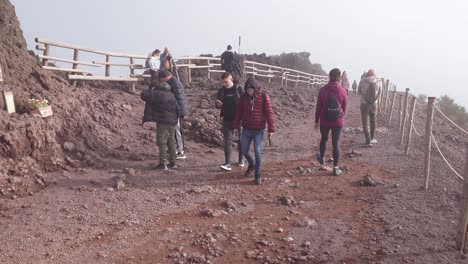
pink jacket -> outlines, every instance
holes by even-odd
[[[344,127],[344,117],[346,112],[347,100],[347,95],[346,91],[339,82],[330,82],[320,89],[316,106],[315,119],[315,124],[320,122],[320,126],[329,127]],[[341,106],[342,114],[340,118],[335,122],[327,120],[326,118],[327,104],[329,95],[334,95]]]

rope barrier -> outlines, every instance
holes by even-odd
[[[432,141],[436,147],[438,151],[442,158],[451,170],[455,173],[457,177],[463,180],[464,180],[464,177],[463,177],[450,165],[448,161],[442,153],[432,133],[431,132],[431,137]]]
[[[468,135],[468,132],[459,126],[457,124],[444,114],[436,104],[434,104],[435,107],[439,113],[451,123],[459,129],[466,135]]]
[[[414,125],[414,124],[413,122],[412,128],[415,133],[420,137],[422,137],[422,133],[421,135],[416,129]]]

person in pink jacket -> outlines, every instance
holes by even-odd
[[[315,119],[315,129],[318,130],[320,126],[321,137],[320,146],[320,151],[317,155],[317,160],[322,166],[324,163],[324,156],[329,135],[331,130],[332,137],[333,155],[334,168],[333,169],[333,175],[337,176],[342,173],[339,167],[338,167],[340,155],[339,144],[339,139],[343,129],[347,103],[347,93],[340,83],[341,75],[341,71],[335,68],[329,72],[330,82],[320,89],[316,106]]]

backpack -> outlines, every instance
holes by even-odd
[[[329,121],[334,122],[338,120],[341,116],[341,106],[337,99],[334,95],[330,95],[327,100],[326,111],[326,119]]]
[[[150,58],[147,58],[145,61],[145,66],[146,68],[150,68]]]
[[[369,87],[366,92],[364,96],[365,101],[369,104],[373,104],[374,103],[378,100],[377,87],[377,83],[373,82],[371,83],[370,83]]]

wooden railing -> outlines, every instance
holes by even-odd
[[[37,56],[43,68],[49,70],[69,73],[68,77],[75,85],[78,80],[120,81],[125,81],[132,82],[133,91],[135,88],[135,82],[151,77],[143,72],[147,69],[144,64],[148,56],[140,55],[110,52],[87,48],[80,47],[76,45],[66,44],[48,40],[36,38],[36,49],[44,53]],[[308,87],[312,86],[317,87],[328,82],[328,76],[316,75],[296,70],[250,61],[245,61],[243,66],[247,75],[256,77],[267,78],[269,83],[274,79],[280,79],[282,86],[288,86],[288,83],[294,83],[296,87],[301,83],[307,84]],[[192,82],[192,69],[207,69],[207,77],[211,78],[213,73],[224,73],[221,69],[220,58],[210,57],[182,57],[175,60],[177,68],[187,67],[188,71],[188,81]],[[50,56],[51,47],[55,47],[73,50],[73,59],[68,59]],[[111,67],[129,67],[129,72],[128,77],[116,77],[111,75]],[[103,56],[102,61],[83,61],[79,59],[80,55],[85,52],[93,54]],[[91,72],[78,66],[91,67],[104,67],[104,76],[96,76],[90,75]],[[71,68],[62,68],[49,66],[49,61],[54,61],[71,64]],[[129,60],[128,63],[113,63],[111,58],[125,58]],[[203,62],[202,64],[195,64],[194,61]]]

